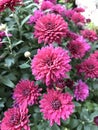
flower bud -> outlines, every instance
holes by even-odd
[[[27,50],[24,54],[25,57],[27,58],[31,56],[31,53],[28,51]]]
[[[6,24],[1,24],[0,27],[0,31],[5,31],[6,29]]]
[[[98,127],[98,116],[97,116],[95,117],[94,118],[94,122]]]

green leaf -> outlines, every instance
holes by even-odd
[[[30,67],[30,65],[26,63],[23,64],[18,66],[22,69],[25,69]]]
[[[26,17],[25,17],[21,23],[21,27],[27,22],[30,17],[30,15]]]
[[[5,63],[8,68],[12,66],[11,65],[15,63],[15,59],[13,57],[9,57],[5,59]]]
[[[82,130],[83,126],[82,128],[82,124],[80,124],[77,128],[76,130]]]
[[[91,130],[91,125],[86,125],[85,127],[84,125],[84,130]]]
[[[15,85],[14,84],[12,81],[5,77],[1,78],[0,79],[1,83],[2,83],[7,86],[13,88],[14,88]]]
[[[78,126],[80,122],[79,121],[78,119],[71,119],[71,126],[70,124],[71,129],[72,129]]]

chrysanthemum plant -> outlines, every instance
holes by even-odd
[[[98,37],[97,28],[88,28],[90,24],[90,19],[85,18],[82,14],[85,10],[82,8],[77,8],[73,2],[74,1],[66,0],[57,1],[55,0],[23,0],[0,0],[0,130],[98,130],[98,63]]]

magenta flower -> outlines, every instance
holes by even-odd
[[[63,16],[65,14],[66,8],[63,8],[65,7],[59,4],[57,4],[53,6],[51,10],[55,13],[59,14]]]
[[[32,105],[36,103],[37,103],[38,99],[38,98],[41,94],[40,93],[41,89],[39,89],[37,85],[35,85],[34,81],[24,80],[23,80],[19,81],[19,82],[14,89],[13,98],[15,101],[15,105],[19,105],[20,107],[25,108],[28,106],[26,105]]]
[[[95,59],[98,63],[98,51],[97,49],[94,53],[90,54],[90,58]]]
[[[13,12],[15,10],[15,6],[22,5],[22,0],[0,0],[0,12],[4,11],[6,8],[10,8]]]
[[[22,110],[18,108],[14,107],[15,108],[11,108],[7,110],[4,114],[4,118],[2,119],[1,126],[1,130],[20,130],[24,129],[25,130],[30,130],[30,127],[28,125],[29,121],[28,110],[26,109],[23,110],[22,108]]]
[[[41,5],[41,10],[43,11],[48,9],[52,10],[51,9],[53,5],[53,3],[49,1],[43,1]]]
[[[36,10],[33,15],[30,16],[28,23],[29,24],[31,25],[36,23],[37,20],[45,14],[41,11],[40,10]]]
[[[50,122],[51,127],[54,123],[58,123],[56,124],[60,125],[60,119],[62,118],[64,120],[68,119],[71,114],[73,113],[74,109],[74,103],[72,101],[73,97],[68,93],[61,93],[60,91],[56,91],[52,89],[50,90],[48,90],[47,94],[44,94],[42,99],[40,101],[40,109],[42,110],[39,110],[43,113],[44,119],[51,121]]]
[[[41,80],[46,83],[47,87],[48,86],[56,82],[60,79],[67,77],[67,74],[66,73],[70,71],[71,67],[69,64],[70,60],[70,56],[69,58],[67,51],[63,49],[60,47],[55,47],[55,48],[52,46],[45,46],[47,47],[43,47],[40,51],[39,49],[37,53],[32,60],[31,67],[33,76],[34,75],[36,79],[37,80]]]
[[[75,88],[74,95],[77,101],[79,100],[82,101],[86,100],[86,99],[89,95],[89,89],[88,85],[81,80],[79,80]]]
[[[40,43],[44,42],[44,44],[50,44],[54,42],[58,43],[59,45],[61,42],[62,38],[66,37],[67,29],[68,31],[68,26],[64,19],[59,15],[56,15],[52,13],[53,14],[48,14],[43,16],[39,19],[37,21],[34,28],[35,28],[35,33],[34,31],[35,38],[38,38],[38,43]]]
[[[82,64],[77,65],[77,69],[78,73],[83,73],[85,78],[98,78],[98,63],[95,59],[91,58],[89,58],[87,59],[81,63]]]
[[[73,32],[72,33],[69,29],[69,31],[67,31],[67,38],[74,40],[78,38],[79,36],[79,35]]]
[[[95,117],[94,118],[94,122],[96,125],[97,127],[98,125],[98,116],[97,116]]]
[[[74,12],[71,18],[72,21],[76,24],[82,23],[83,25],[85,22],[85,17],[82,15],[80,14],[82,13]]]
[[[90,45],[81,37],[80,37],[76,38],[76,39],[69,42],[68,44],[68,48],[70,52],[72,57],[78,59],[78,58],[81,59],[84,55],[85,57],[86,51],[87,53],[90,49]]]
[[[81,30],[81,34],[82,34],[85,39],[86,37],[89,41],[93,42],[98,40],[98,38],[97,33],[93,30],[86,29],[82,31]]]
[[[53,3],[54,4],[58,3],[57,2],[57,0],[42,0],[45,1],[49,1]]]

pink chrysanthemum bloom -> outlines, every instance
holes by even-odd
[[[64,79],[59,79],[61,80],[58,80],[55,84],[56,89],[58,90],[62,90],[66,87],[66,83],[65,83]]]
[[[37,103],[38,99],[38,98],[41,94],[40,93],[41,89],[39,89],[37,85],[34,84],[34,81],[25,80],[21,80],[16,86],[14,89],[13,98],[15,101],[16,106],[18,104],[20,107],[25,108],[28,106],[26,105],[32,105],[36,103]]]
[[[41,10],[43,11],[49,9],[51,10],[52,6],[53,8],[53,3],[49,1],[43,1],[41,5]]]
[[[80,37],[76,38],[76,39],[69,42],[68,44],[68,48],[70,52],[72,57],[78,59],[78,58],[81,59],[84,55],[85,57],[86,52],[90,50],[90,45],[82,38],[84,37]]]
[[[15,6],[22,5],[22,0],[0,0],[0,12],[4,11],[4,9],[9,8],[13,11],[15,10]]]
[[[13,108],[11,108],[7,110],[4,114],[4,117],[1,124],[1,130],[23,130],[21,129],[26,130],[30,130],[30,127],[28,125],[29,121],[28,110],[26,109],[22,110],[17,107],[18,108],[15,107]]]
[[[91,58],[89,58],[87,59],[81,63],[82,64],[77,65],[77,69],[78,73],[81,73],[79,74],[83,73],[85,78],[98,78],[98,63],[95,59]]]
[[[1,130],[1,120],[0,122],[0,130]]]
[[[55,48],[52,46],[45,46],[47,47],[43,47],[40,51],[39,49],[37,55],[36,54],[32,60],[31,67],[33,76],[34,75],[36,79],[37,80],[41,80],[46,83],[47,87],[48,86],[58,81],[59,79],[64,78],[67,76],[66,74],[71,68],[70,64],[69,66],[70,58],[68,55],[67,51],[66,51],[60,47],[55,47]]]
[[[71,18],[72,21],[76,24],[82,23],[83,25],[85,22],[85,17],[81,14],[77,12],[74,12]]]
[[[57,4],[53,6],[51,10],[55,13],[59,14],[63,16],[65,14],[66,8],[63,6],[59,4]]]
[[[75,33],[70,31],[69,29],[67,32],[67,38],[74,40],[78,38],[79,36],[79,35]]]
[[[98,63],[98,50],[97,50],[89,56],[91,57],[89,58],[92,58],[96,60]]]
[[[53,3],[54,4],[58,3],[57,2],[57,0],[42,0],[45,1],[49,1]]]
[[[74,87],[74,81],[70,79],[66,79],[66,83],[65,81],[66,86],[70,88],[71,89],[75,88]]]
[[[74,7],[74,11],[79,12],[77,13],[85,12],[85,10],[84,9],[80,7],[76,7],[75,9]]]
[[[33,15],[30,16],[28,23],[29,24],[31,25],[36,23],[37,20],[45,14],[41,11],[40,10],[36,10]]]
[[[44,119],[49,120],[50,122],[51,127],[54,123],[58,123],[56,124],[60,125],[60,119],[61,119],[65,120],[69,118],[69,116],[73,113],[74,109],[74,103],[72,101],[73,97],[68,93],[61,93],[60,91],[56,91],[52,89],[48,90],[48,93],[43,95],[43,97],[40,101],[40,109],[42,110],[40,110],[43,114],[44,115]]]
[[[95,31],[93,30],[86,29],[82,31],[81,30],[81,34],[82,34],[85,39],[86,37],[89,41],[93,42],[98,40],[98,37]]]
[[[93,122],[94,120],[95,125],[98,126],[98,116],[95,116]]]
[[[48,14],[43,16],[39,19],[37,21],[34,28],[35,28],[35,33],[34,31],[35,38],[38,38],[38,43],[40,43],[44,42],[45,44],[49,43],[48,44],[55,42],[60,44],[62,39],[62,38],[66,37],[66,35],[68,28],[67,22],[59,15],[56,15],[52,13],[53,14]]]
[[[71,19],[73,14],[75,13],[75,11],[71,9],[69,9],[65,11],[65,16],[69,19]]]
[[[82,101],[86,100],[86,99],[89,95],[89,88],[87,84],[81,80],[79,80],[75,88],[74,95],[74,96],[78,102],[78,100]]]

